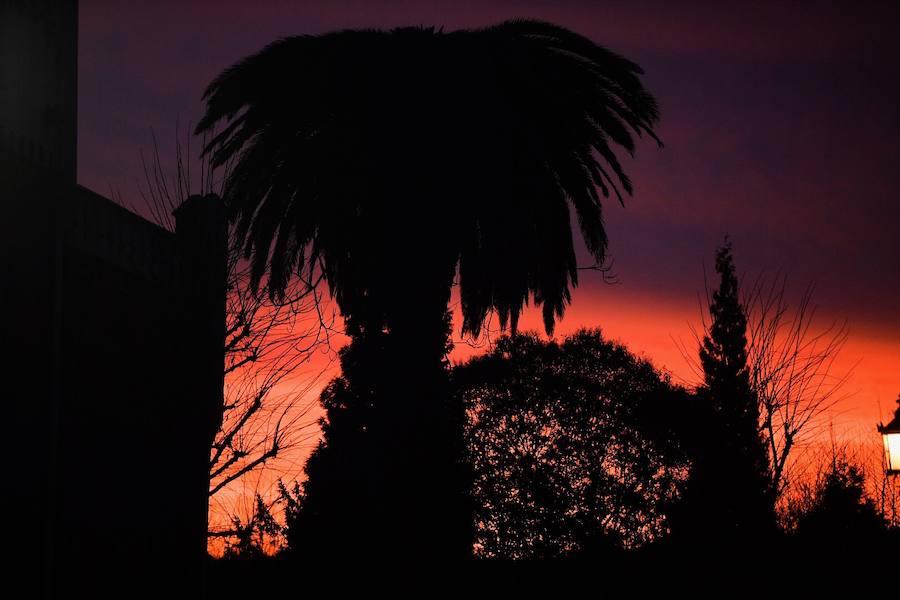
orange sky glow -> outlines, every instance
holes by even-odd
[[[639,293],[630,293],[626,285],[597,283],[588,272],[583,281],[595,283],[574,291],[572,304],[553,335],[559,339],[583,327],[600,327],[607,337],[624,344],[637,355],[650,361],[660,370],[671,375],[674,382],[690,387],[699,381],[683,352],[697,350],[693,332],[702,326],[700,296],[663,300]],[[862,448],[867,460],[876,460],[881,441],[875,430],[876,423],[888,420],[900,387],[900,341],[849,324],[849,337],[829,372],[835,378],[847,378],[841,389],[839,402],[815,424],[815,433],[795,450],[795,459],[816,467],[823,452],[829,452],[832,444],[844,442]],[[255,492],[271,498],[278,480],[303,479],[302,466],[319,438],[314,432],[315,422],[323,413],[319,408],[309,413],[305,420],[312,432],[307,441],[273,461],[268,468],[233,483],[211,505],[211,528],[228,528],[228,514],[249,514]],[[453,363],[462,362],[485,351],[500,332],[494,320],[482,338],[473,343],[459,337],[461,318],[456,309],[454,323],[454,349],[450,358]],[[299,381],[306,388],[310,376],[321,369],[347,339],[339,336],[332,340],[331,350],[326,349],[292,378],[288,378],[273,394],[294,394]],[[540,311],[530,307],[521,315],[520,330],[544,331]],[[332,376],[339,375],[339,366],[334,362],[306,393],[313,400]],[[820,331],[833,322],[834,318],[822,316],[815,321],[812,331]],[[220,539],[211,539],[210,552],[220,554],[224,546]],[[698,290],[703,286],[701,275],[698,279]]]

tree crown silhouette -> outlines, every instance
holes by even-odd
[[[227,122],[206,147],[216,165],[233,160],[226,199],[252,261],[256,283],[269,273],[269,290],[277,295],[294,273],[312,281],[320,268],[346,317],[366,311],[363,298],[385,294],[384,288],[437,285],[428,278],[411,282],[417,264],[405,259],[409,253],[425,254],[448,286],[458,266],[465,331],[477,334],[491,309],[514,328],[521,308],[531,299],[542,305],[546,330],[550,331],[570,300],[570,285],[577,285],[577,268],[568,204],[574,207],[586,247],[598,263],[604,260],[607,243],[599,197],[632,192],[632,185],[614,151],[617,147],[634,154],[636,134],[658,139],[652,128],[659,116],[656,102],[640,83],[640,66],[564,28],[538,21],[518,20],[483,29],[446,32],[432,28],[348,31],[283,38],[222,72],[206,89],[207,111],[196,132],[209,132],[221,121]]]

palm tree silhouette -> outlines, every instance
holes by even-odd
[[[222,72],[205,90],[206,113],[195,131],[208,133],[224,122],[205,149],[215,164],[233,163],[224,197],[253,267],[253,278],[277,297],[293,275],[312,281],[322,272],[353,339],[378,348],[377,369],[355,383],[371,390],[368,401],[381,407],[369,433],[384,452],[382,466],[404,463],[387,487],[400,487],[415,499],[402,502],[405,515],[426,503],[422,473],[429,452],[408,447],[428,448],[428,410],[446,395],[447,308],[454,279],[458,276],[464,333],[478,334],[489,312],[496,311],[502,327],[514,329],[523,306],[531,300],[541,306],[548,334],[571,300],[570,287],[577,285],[576,251],[569,206],[573,207],[586,248],[597,262],[604,261],[607,243],[601,212],[601,196],[632,194],[632,185],[613,150],[620,147],[633,155],[635,135],[656,139],[657,103],[640,82],[641,67],[571,31],[545,22],[517,20],[478,30],[443,31],[430,28],[347,31],[282,39]],[[417,477],[417,489],[397,482]],[[415,466],[397,455],[417,454]]]

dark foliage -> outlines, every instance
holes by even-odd
[[[900,530],[889,528],[887,522],[865,490],[865,475],[859,466],[838,455],[834,457],[830,468],[816,483],[813,494],[794,516],[796,525],[788,538],[788,552],[781,568],[793,573],[795,579],[809,582],[809,587],[834,593],[836,589],[851,590],[858,594],[862,588],[878,588],[890,581],[890,577],[882,578],[896,569],[896,551],[900,544]]]
[[[756,398],[751,388],[747,360],[747,320],[744,309],[740,303],[738,285],[730,244],[726,244],[717,251],[715,268],[720,277],[718,289],[714,291],[709,309],[711,322],[708,333],[704,337],[699,353],[704,377],[703,393],[708,398],[727,433],[745,453],[750,454],[750,449],[759,437],[758,432],[759,413]],[[758,468],[766,468],[761,463]]]
[[[747,362],[747,319],[741,304],[730,244],[726,244],[717,251],[716,268],[721,280],[709,307],[712,320],[699,352],[705,381],[698,392],[690,443],[693,466],[683,505],[674,520],[680,541],[697,550],[727,561],[731,553],[752,554],[775,533],[776,526],[765,445],[760,432],[760,418],[757,398],[751,387]]]
[[[315,527],[336,527],[334,539],[363,548],[392,538],[395,548],[428,554],[471,553],[455,515],[465,515],[466,505],[454,492],[456,479],[439,480],[456,469],[453,447],[461,432],[442,434],[451,422],[446,367],[447,311],[451,286],[458,272],[465,332],[477,334],[490,310],[514,328],[522,305],[530,299],[542,306],[547,331],[562,314],[578,278],[569,208],[573,206],[587,247],[599,263],[605,259],[606,242],[599,197],[633,190],[613,149],[634,153],[634,135],[649,134],[659,115],[654,98],[641,86],[639,66],[566,29],[536,21],[511,21],[493,27],[447,33],[430,28],[352,31],[283,39],[224,71],[206,90],[207,111],[196,131],[207,132],[225,122],[206,148],[214,165],[232,161],[224,198],[252,266],[252,279],[278,297],[292,275],[311,283],[323,274],[354,342],[341,359],[345,375],[322,396],[329,412],[325,444],[309,463],[308,509],[320,517]],[[308,534],[312,544],[326,544],[326,535]],[[444,504],[454,498],[460,501],[454,510]]]
[[[447,391],[447,361],[435,361],[441,370],[431,376],[439,384],[426,402],[403,404],[401,389],[413,376],[397,381],[383,377],[385,373],[396,373],[391,361],[400,360],[417,368],[429,368],[433,361],[423,364],[414,358],[418,350],[393,347],[394,337],[384,334],[356,337],[341,353],[342,376],[333,380],[320,397],[327,414],[322,421],[323,439],[309,458],[306,467],[307,480],[299,501],[287,515],[289,547],[294,554],[306,557],[339,556],[357,561],[379,561],[400,556],[463,557],[471,554],[471,515],[467,508],[468,481],[462,459],[462,413]],[[443,322],[449,329],[449,313]]]
[[[671,415],[680,410],[687,393],[674,387],[647,362],[632,355],[623,346],[604,340],[599,330],[585,330],[566,338],[562,343],[540,341],[534,334],[502,338],[492,352],[454,369],[453,384],[467,411],[466,445],[474,476],[473,495],[477,523],[476,548],[481,556],[511,558],[596,557],[637,546],[666,534],[666,510],[676,498],[687,470],[685,458],[671,427]]]
[[[445,33],[432,28],[350,31],[282,39],[221,73],[206,90],[207,111],[196,131],[207,132],[222,120],[227,124],[208,144],[215,165],[235,159],[226,190],[231,216],[238,221],[258,281],[268,270],[271,292],[278,294],[294,271],[312,275],[321,265],[345,316],[357,319],[382,295],[403,296],[434,285],[448,286],[458,263],[466,330],[477,333],[488,311],[495,308],[503,322],[514,320],[530,294],[543,307],[548,330],[562,313],[577,275],[568,204],[574,206],[588,250],[602,263],[606,247],[599,196],[633,189],[613,149],[635,152],[633,135],[650,134],[658,116],[656,102],[640,83],[641,67],[564,28],[537,21],[510,21],[490,28]],[[413,255],[422,255],[429,272],[409,276],[420,263]]]
[[[812,502],[798,518],[794,535],[811,547],[821,545],[839,552],[845,552],[854,546],[869,545],[885,532],[887,523],[865,491],[865,477],[860,467],[836,457],[831,468],[819,482]]]

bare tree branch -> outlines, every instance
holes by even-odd
[[[839,375],[833,373],[834,363],[847,340],[849,332],[846,322],[832,322],[815,330],[816,312],[812,302],[814,287],[808,285],[793,308],[788,301],[786,276],[779,276],[767,282],[761,277],[746,289],[743,302],[748,318],[748,360],[751,383],[758,397],[761,419],[760,428],[768,448],[772,489],[779,498],[792,481],[790,460],[794,451],[817,437],[827,422],[823,417],[845,398],[843,388],[852,371]]]
[[[250,284],[250,269],[233,226],[229,232],[225,337],[225,385],[222,423],[210,450],[210,509],[214,522],[229,522],[232,526],[212,528],[209,538],[225,539],[228,546],[256,526],[263,513],[272,519],[271,510],[279,501],[282,477],[295,484],[300,469],[286,457],[319,439],[316,386],[336,359],[331,343],[332,334],[339,333],[336,309],[323,295],[324,274],[321,269],[294,278],[281,301],[270,300],[265,280],[257,292]],[[151,131],[152,147],[149,162],[141,151],[145,182],[137,184],[146,215],[163,228],[174,231],[173,210],[192,194],[189,135],[184,153],[177,122],[173,170],[163,166],[155,132]],[[217,169],[203,158],[196,174],[201,182],[196,193],[221,195],[230,165]],[[278,480],[279,488],[259,489],[259,482],[264,479]],[[257,502],[246,505],[247,497],[264,502],[265,512]],[[251,494],[244,485],[252,480],[254,487]]]

